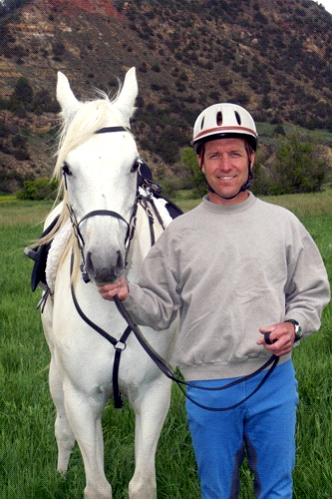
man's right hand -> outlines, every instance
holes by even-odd
[[[121,276],[117,282],[113,284],[104,284],[98,286],[98,290],[101,295],[104,299],[112,301],[114,298],[114,296],[118,296],[118,298],[122,301],[126,300],[129,294],[129,288],[126,280],[124,276]]]

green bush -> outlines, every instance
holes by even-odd
[[[32,102],[33,98],[33,90],[28,79],[24,77],[20,77],[17,81],[13,92],[9,100],[9,109],[13,111],[17,110],[21,106],[25,107]]]
[[[267,195],[271,194],[271,188],[272,176],[274,179],[274,174],[272,175],[271,169],[265,166],[267,161],[272,153],[271,148],[260,148],[256,154],[255,158],[255,162],[252,170],[253,176],[253,180],[251,181],[250,190],[256,195]]]
[[[38,179],[32,181],[25,181],[23,189],[16,194],[17,198],[27,200],[42,200],[46,199],[49,200],[53,200],[56,198],[58,186],[58,181],[54,178],[50,179],[46,178]]]
[[[184,170],[186,175],[188,179],[188,184],[187,188],[194,189],[195,196],[201,197],[207,193],[207,185],[205,177],[199,167],[196,154],[193,148],[189,147],[185,147],[182,151],[181,160],[179,166],[179,168]]]
[[[279,136],[279,144],[277,152],[277,160],[274,168],[275,174],[274,176],[275,180],[273,188],[274,192],[270,194],[290,194],[297,193],[316,192],[320,191],[326,179],[329,167],[328,160],[317,143],[313,140],[296,132],[287,137]]]

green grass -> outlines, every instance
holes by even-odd
[[[35,308],[39,298],[39,292],[31,293],[29,285],[32,262],[23,255],[23,248],[41,234],[41,221],[51,207],[51,203],[23,202],[0,198],[0,334],[1,338],[0,361],[0,498],[82,498],[85,481],[82,461],[78,448],[74,449],[66,480],[56,473],[57,450],[54,435],[54,421],[55,413],[48,389],[48,373],[49,355],[42,331],[39,313]],[[324,311],[321,331],[302,342],[293,355],[299,386],[300,402],[298,412],[297,437],[297,456],[294,477],[295,498],[332,498],[331,479],[331,304]],[[172,405],[160,439],[157,455],[158,498],[200,498],[200,489],[192,447],[186,421],[183,396],[177,387],[173,387]],[[126,403],[124,409],[115,411],[110,400],[104,413],[103,420],[105,443],[105,468],[107,476],[112,485],[114,498],[128,498],[127,486],[133,472],[134,419],[132,411]],[[282,204],[297,214],[315,239],[331,277],[331,193],[327,191],[316,195],[299,195],[271,198],[270,202]],[[245,463],[241,470],[242,483],[241,498],[253,498],[252,476]],[[185,210],[197,204],[198,200],[183,200],[179,202]]]

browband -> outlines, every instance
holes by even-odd
[[[97,134],[103,133],[116,132],[124,131],[127,132],[128,130],[127,128],[120,126],[116,126],[112,127],[105,127],[100,129],[95,132]]]

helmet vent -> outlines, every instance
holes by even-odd
[[[222,124],[223,119],[222,114],[222,113],[223,112],[219,111],[216,116],[216,121],[218,126],[221,126]]]
[[[204,125],[205,117],[203,117],[201,123],[201,131],[203,129]]]
[[[235,115],[238,125],[241,125],[241,119],[239,114],[236,110],[235,113]]]

